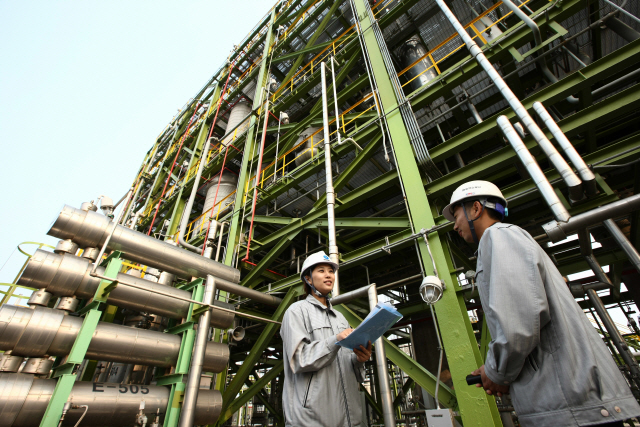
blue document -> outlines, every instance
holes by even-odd
[[[338,345],[351,349],[359,348],[361,344],[366,348],[368,341],[374,342],[379,338],[392,326],[403,317],[394,307],[386,303],[378,303],[370,313],[354,331],[346,338],[336,343]]]

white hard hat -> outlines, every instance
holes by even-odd
[[[485,199],[490,197],[500,199],[504,209],[507,205],[507,202],[500,190],[495,184],[487,181],[478,180],[465,183],[458,187],[453,193],[449,204],[443,208],[442,214],[447,220],[454,222],[455,220],[452,209],[457,204],[466,200]],[[484,205],[489,208],[496,209],[495,203],[488,202]]]
[[[301,269],[300,276],[301,280],[306,283],[304,277],[307,270],[312,269],[315,265],[322,264],[326,264],[331,265],[336,272],[339,267],[337,263],[333,262],[326,254],[323,250],[310,255],[304,262]]]

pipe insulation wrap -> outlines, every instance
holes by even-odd
[[[54,295],[64,297],[76,296],[80,298],[88,299],[93,297],[100,283],[101,279],[90,275],[92,265],[89,260],[68,254],[57,254],[38,249],[30,259],[22,275],[17,283],[22,286],[33,287],[37,289],[44,289]],[[190,302],[154,293],[156,290],[173,295],[178,298],[192,298],[190,292],[122,273],[118,273],[117,278],[149,289],[145,290],[135,288],[121,284],[115,287],[108,296],[107,302],[118,307],[143,312],[157,314],[168,318],[179,319],[187,317]],[[233,323],[234,317],[232,313],[211,309],[211,326],[228,329]],[[215,300],[214,305],[233,310],[234,305]],[[98,267],[96,271],[99,275],[104,275],[104,267]]]
[[[83,322],[82,318],[65,315],[63,311],[42,307],[30,308],[5,305],[0,308],[0,350],[5,351],[11,350],[13,355],[33,357],[54,356],[63,356],[70,353]],[[174,366],[177,362],[181,341],[180,336],[171,334],[103,322],[99,322],[94,333],[85,356],[88,359],[166,367]],[[223,372],[229,359],[229,350],[227,345],[214,342],[207,342],[203,365],[207,372]]]
[[[74,382],[68,401],[75,405],[88,405],[89,408],[80,425],[87,427],[92,426],[126,427],[134,425],[141,402],[145,402],[145,413],[149,419],[153,419],[158,409],[162,415],[167,409],[170,389],[163,386],[108,383]],[[56,385],[56,379],[39,379],[27,374],[3,373],[0,376],[0,418],[4,427],[38,427],[43,417]],[[215,423],[219,417],[222,407],[222,397],[220,391],[203,389],[199,391],[194,417],[195,425],[206,425]],[[71,409],[65,416],[61,426],[73,427],[77,423],[84,409]]]
[[[237,284],[240,280],[240,270],[233,268],[165,242],[116,224],[116,228],[107,246],[107,250],[117,250],[123,252],[129,260],[165,271],[187,279],[194,277],[204,278],[208,275],[215,277],[217,288],[224,291],[250,299],[257,302],[273,306],[278,306],[282,299]],[[94,212],[87,212],[65,205],[49,231],[49,235],[64,239],[71,239],[82,247],[99,247],[105,243],[113,225],[109,218]]]

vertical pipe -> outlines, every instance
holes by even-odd
[[[617,225],[614,220],[610,219],[606,219],[603,223],[612,236],[613,236],[617,243],[627,256],[629,260],[640,273],[640,254],[638,251],[631,243]]]
[[[202,249],[186,242],[185,237],[186,229],[188,224],[189,216],[191,212],[197,191],[201,176],[207,157],[210,147],[210,143],[208,139],[204,146],[204,147],[196,175],[191,193],[187,203],[184,209],[180,226],[180,230],[178,236],[178,244],[183,247],[197,253]]]
[[[545,108],[540,102],[533,102],[533,108],[552,134],[566,155],[577,170],[585,186],[585,191],[590,195],[595,195],[597,192],[595,177],[594,173],[589,169],[585,162]]]
[[[198,322],[198,326],[195,345],[193,351],[191,366],[185,390],[184,400],[182,406],[179,425],[181,427],[193,427],[194,423],[195,410],[199,389],[203,366],[204,357],[208,338],[210,319],[211,313],[209,309],[202,313]],[[211,305],[213,302],[215,292],[215,280],[213,276],[207,275],[202,304]]]
[[[640,367],[637,361],[632,354],[626,342],[615,325],[602,301],[594,289],[588,289],[587,294],[591,303],[601,320],[611,340],[625,363],[628,367],[631,374],[632,380],[636,387],[636,390],[640,389]],[[582,229],[578,233],[580,248],[582,254],[598,280],[613,287],[612,283],[593,254],[590,236],[586,229]]]
[[[469,35],[446,4],[444,0],[436,0],[437,4],[465,43],[471,54],[476,60],[496,86],[509,104],[522,123],[528,130],[545,153],[551,162],[561,175],[568,187],[571,200],[579,200],[582,196],[582,184],[580,180],[537,125],[520,101],[495,69],[475,42]]]
[[[336,240],[335,219],[335,214],[334,210],[335,204],[335,198],[332,175],[330,136],[327,99],[326,76],[326,64],[322,61],[321,67],[322,102],[323,108],[324,151],[325,157],[326,199],[328,224],[329,246],[329,256],[332,262],[339,264],[338,249]],[[334,297],[340,295],[338,275],[336,270],[333,292]]]
[[[249,233],[248,236],[247,249],[244,260],[248,260],[249,258],[250,243],[251,243],[256,205],[257,200],[258,186],[261,180],[263,155],[266,138],[269,114],[269,95],[267,91],[266,100],[264,110],[264,122],[262,135],[259,156],[256,174],[256,178],[254,188],[254,192],[252,204],[252,214]]]
[[[218,243],[216,250],[216,252],[215,261],[218,262],[221,248],[223,235],[224,231],[224,225],[229,223],[226,221],[221,223],[220,227]]]
[[[499,127],[509,142],[524,165],[542,196],[558,221],[565,222],[569,220],[570,216],[568,212],[558,197],[551,185],[535,160],[524,144],[506,116],[500,116],[497,120]]]
[[[375,343],[376,362],[380,392],[380,400],[382,404],[384,423],[385,427],[396,427],[396,422],[393,407],[393,401],[389,384],[388,379],[389,376],[388,371],[386,353],[384,345],[383,337],[380,337]],[[372,284],[368,290],[368,294],[370,309],[373,310],[378,302],[377,291],[376,285]]]

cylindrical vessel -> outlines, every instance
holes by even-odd
[[[405,42],[401,46],[398,53],[403,67],[409,67],[417,61],[419,61],[404,73],[410,83],[411,91],[415,91],[437,77],[437,73],[430,58],[426,57],[422,59],[428,52],[417,35],[410,38]]]
[[[32,256],[18,282],[22,286],[43,288],[57,296],[75,296],[86,299],[93,297],[100,283],[100,279],[90,275],[92,265],[86,259],[66,254],[59,255],[39,249]],[[151,313],[175,319],[185,318],[188,314],[189,302],[153,293],[156,289],[183,298],[191,298],[191,293],[180,289],[119,273],[117,277],[143,287],[149,290],[138,289],[124,285],[119,285],[112,289],[107,299],[108,303],[119,307],[141,312]],[[234,320],[234,314],[212,309],[212,320],[211,325],[220,328],[228,328]],[[233,305],[215,300],[214,305],[233,310]],[[97,267],[97,273],[103,275],[104,267]]]
[[[240,100],[231,110],[225,133],[232,132],[224,138],[221,143],[226,147],[230,144],[234,144],[234,140],[248,129],[250,122],[250,117],[248,117],[251,112],[251,105],[245,100]]]
[[[200,230],[205,218],[212,217],[214,221],[217,217],[222,217],[225,213],[229,211],[229,205],[233,200],[227,197],[236,190],[237,184],[237,175],[226,170],[221,177],[216,176],[211,180],[211,184],[206,191],[206,196],[202,213],[206,214],[195,222],[193,227],[191,236],[195,236],[206,230],[206,221]],[[213,208],[213,214],[209,211]]]
[[[57,310],[40,307],[34,309],[5,305],[0,308],[0,350],[11,350],[13,355],[34,357],[51,356],[61,356],[69,354],[82,325],[83,320],[78,317],[68,316]],[[99,321],[86,354],[86,358],[108,361],[168,367],[176,364],[182,338],[177,335],[135,328]],[[225,368],[229,357],[228,345],[208,341],[204,362],[205,371],[220,372]]]
[[[298,166],[302,164],[311,158],[317,156],[320,150],[324,148],[321,142],[323,137],[322,132],[318,132],[320,127],[311,126],[303,131],[298,138],[295,144],[296,146],[306,139],[309,139],[298,149],[300,149],[296,154],[295,164]]]
[[[120,251],[124,253],[129,260],[170,272],[184,278],[214,276],[222,289],[225,281],[229,283],[238,283],[240,279],[240,272],[236,269],[203,257],[141,233],[116,224],[116,228],[108,244],[107,249]],[[48,233],[52,236],[72,240],[81,246],[99,247],[104,244],[114,224],[109,218],[91,211],[87,212],[65,205]]]
[[[166,410],[169,397],[169,388],[161,386],[128,385],[112,383],[75,382],[68,400],[74,405],[85,405],[89,407],[81,425],[86,426],[134,426],[141,401],[145,402],[144,412],[151,420],[158,410],[162,415]],[[8,427],[39,427],[56,384],[56,379],[37,379],[31,375],[2,373],[0,377],[0,412],[3,416],[2,425]],[[194,424],[199,425],[213,424],[219,417],[222,406],[222,397],[219,391],[211,390],[200,390],[195,410]],[[80,409],[72,409],[66,414],[62,426],[75,426],[85,409]]]

